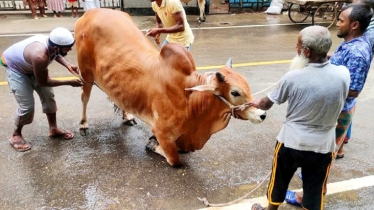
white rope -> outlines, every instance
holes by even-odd
[[[251,95],[254,96],[259,94],[265,92],[265,91],[270,89],[278,84],[279,84],[280,80],[278,81],[267,88],[264,89],[254,94]]]
[[[243,196],[237,199],[230,202],[225,203],[213,204],[209,203],[209,202],[205,197],[203,198],[199,198],[198,196],[198,199],[204,203],[207,207],[221,207],[230,205],[235,204],[243,200],[260,187],[265,181],[266,180],[270,177],[272,171],[269,172],[269,173],[262,182],[258,184],[255,188]]]

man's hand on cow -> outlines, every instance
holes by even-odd
[[[157,34],[154,38],[155,41],[158,46],[160,46],[160,34]]]
[[[155,37],[160,34],[159,29],[157,28],[151,28],[146,34],[146,36],[150,36]]]
[[[261,99],[256,99],[254,100],[250,102],[249,101],[249,105],[254,107],[257,108],[259,107],[259,102],[260,104]]]
[[[74,75],[78,77],[79,77],[79,71],[78,67],[74,65],[71,65],[66,68]]]
[[[71,85],[73,87],[79,87],[83,86],[83,82],[79,79],[74,79],[76,80],[71,80],[69,81],[69,85]]]

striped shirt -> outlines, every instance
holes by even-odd
[[[47,0],[48,10],[58,12],[63,12],[65,11],[65,7],[64,2],[63,0]]]

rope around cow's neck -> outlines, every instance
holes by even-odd
[[[238,110],[241,111],[242,111],[248,107],[252,105],[249,104],[252,102],[243,103],[245,104],[235,106],[233,105],[227,100],[222,96],[217,94],[215,94],[218,98],[222,100],[224,103],[228,105],[231,110],[231,113],[234,118],[238,118],[236,113],[234,112]],[[270,86],[252,95],[253,96],[257,95],[266,91],[277,85],[280,81],[280,80]],[[207,79],[207,84],[209,84],[212,76],[212,72],[209,72]]]
[[[270,171],[263,181],[260,183],[252,190],[243,196],[237,199],[230,202],[225,203],[213,204],[209,203],[209,202],[205,197],[203,198],[199,198],[198,196],[198,199],[204,203],[207,207],[221,207],[230,205],[235,204],[243,200],[249,196],[252,193],[260,187],[265,181],[266,180],[270,177],[272,171]]]

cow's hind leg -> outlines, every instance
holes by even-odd
[[[177,148],[175,143],[172,139],[171,142],[167,137],[163,135],[159,136],[160,137],[156,138],[160,140],[158,142],[154,136],[153,136],[149,139],[150,141],[146,146],[146,148],[166,158],[167,161],[171,166],[176,167],[180,166],[181,164]]]
[[[87,113],[87,106],[90,96],[93,84],[85,84],[82,88],[81,100],[82,102],[82,113],[81,120],[79,126],[80,133],[83,137],[84,136],[88,135],[88,127],[89,129],[87,118],[86,111]]]
[[[122,110],[122,119],[124,120],[124,124],[129,126],[133,126],[133,125],[137,124],[133,115],[127,112]]]

